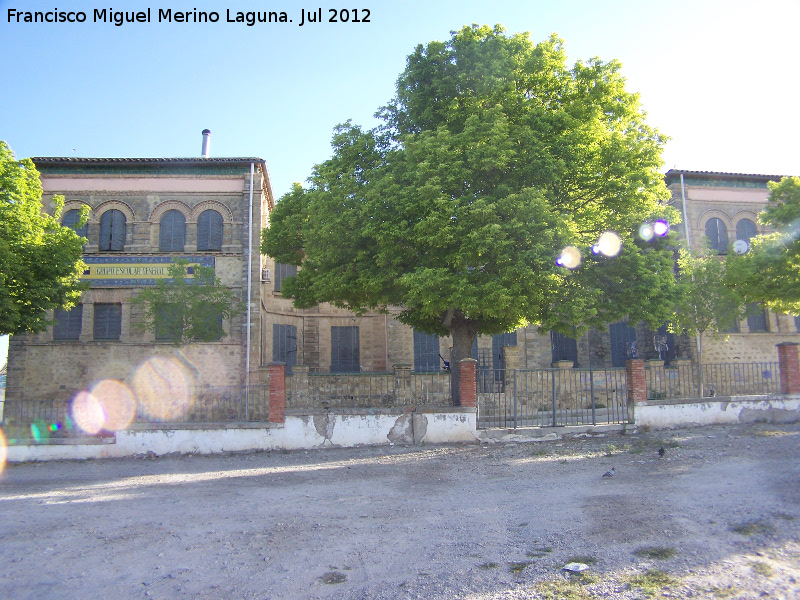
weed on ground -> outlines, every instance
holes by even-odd
[[[771,566],[767,563],[763,561],[755,561],[750,563],[753,571],[759,575],[766,577],[771,577],[773,574],[773,570]]]
[[[327,572],[319,577],[320,581],[325,584],[337,584],[342,583],[346,581],[346,575],[342,573],[333,571],[331,572]]]
[[[594,597],[586,591],[579,582],[572,580],[568,580],[560,578],[540,582],[535,586],[535,590],[539,593],[544,600],[584,600]]]
[[[664,560],[670,559],[676,555],[676,549],[669,547],[658,547],[655,546],[651,547],[645,547],[637,549],[633,553],[634,555],[653,559]]]
[[[738,524],[734,524],[729,527],[730,531],[746,536],[763,535],[771,535],[775,533],[775,528],[763,519],[760,519]]]
[[[630,577],[629,582],[631,586],[637,589],[648,598],[659,598],[663,597],[662,593],[663,591],[679,584],[679,581],[663,571],[655,569],[651,569],[641,574]]]

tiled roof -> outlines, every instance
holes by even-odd
[[[778,181],[785,176],[781,175],[753,174],[743,173],[713,172],[715,171],[699,171],[675,169],[670,169],[665,175],[666,180],[683,175],[687,177],[706,178],[721,178],[738,179],[761,180],[769,180]]]
[[[184,164],[237,164],[264,163],[264,159],[257,157],[208,158],[197,157],[187,158],[105,158],[63,157],[34,157],[30,159],[36,164],[62,164],[66,163],[102,165],[111,164],[119,165],[126,164],[135,164],[139,165],[150,164]]]

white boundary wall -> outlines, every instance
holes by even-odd
[[[118,432],[115,437],[32,445],[13,445],[7,448],[7,461],[14,462],[77,459],[120,458],[146,454],[209,454],[241,451],[335,447],[350,447],[366,445],[508,441],[545,441],[559,438],[571,428],[543,428],[532,430],[476,430],[476,410],[454,408],[447,411],[422,410],[400,413],[392,411],[343,411],[337,414],[321,411],[315,414],[287,415],[284,425],[221,424],[173,429],[140,427]],[[800,395],[787,396],[756,396],[689,400],[681,402],[651,401],[636,405],[634,426],[661,429],[688,426],[800,421]]]
[[[647,426],[654,429],[671,428],[686,426],[734,424],[760,422],[794,422],[800,420],[800,395],[788,396],[754,396],[726,397],[690,400],[684,400],[679,402],[650,401],[638,404],[635,409],[635,426]]]
[[[284,426],[221,425],[176,429],[131,429],[117,432],[115,437],[92,439],[90,443],[57,443],[30,445],[13,445],[8,447],[7,461],[12,462],[76,459],[119,458],[152,453],[159,455],[174,453],[189,454],[208,454],[252,450],[307,449],[336,446],[349,447],[365,445],[464,442],[474,442],[477,438],[475,409],[456,409],[452,412],[421,412],[397,414],[342,414],[322,413],[313,415],[287,416]]]

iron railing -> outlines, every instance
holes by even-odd
[[[484,379],[500,382],[493,391],[482,391],[486,387],[478,385],[478,428],[499,427],[538,427],[617,423],[628,422],[632,416],[628,414],[627,401],[626,374],[624,369],[544,369],[540,370],[497,370],[484,374]]]
[[[645,369],[647,392],[647,399],[652,400],[682,399],[717,396],[733,396],[771,394],[780,393],[780,381],[779,362],[755,362],[753,363],[733,363],[703,364],[702,369],[695,365],[690,364],[666,367],[660,364],[648,364]]]
[[[286,409],[379,408],[391,408],[415,406],[452,406],[450,390],[450,372],[423,372],[397,371],[392,372],[330,373],[321,373],[295,374],[286,378]]]
[[[87,394],[78,394],[72,399],[26,400],[5,403],[3,418],[7,439],[34,439],[38,441],[76,436],[93,435],[134,425],[174,425],[239,422],[268,422],[269,398],[269,386],[261,385],[184,388],[167,390],[149,396],[135,397],[131,394],[118,394],[107,397],[91,397]]]

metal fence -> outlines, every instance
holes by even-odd
[[[668,367],[661,365],[647,365],[645,370],[647,390],[647,399],[652,400],[696,398],[702,397],[771,394],[780,393],[780,380],[779,363],[775,362],[703,364],[702,369],[695,365],[690,364]]]
[[[450,372],[424,372],[397,371],[393,372],[325,373],[296,374],[286,377],[286,409],[375,408],[390,408],[416,406],[451,406],[450,379]]]
[[[570,369],[544,369],[540,370],[495,370],[491,373],[484,373],[485,380],[499,382],[492,391],[482,391],[485,387],[478,386],[478,428],[501,427],[537,427],[617,423],[628,422],[633,416],[628,414],[627,401],[626,374],[624,369],[604,369],[594,370]]]
[[[42,442],[52,438],[67,438],[75,436],[94,435],[135,425],[170,425],[238,422],[268,422],[269,398],[269,385],[251,385],[171,389],[166,392],[142,397],[122,393],[108,396],[80,394],[71,399],[29,400],[5,403],[3,417],[5,434],[9,441],[17,439],[34,439]]]

